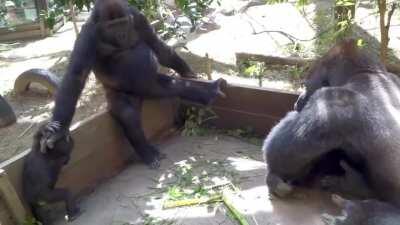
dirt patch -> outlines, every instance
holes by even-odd
[[[53,97],[48,94],[44,89],[39,86],[34,86],[31,90],[22,95],[16,95],[11,92],[7,93],[5,97],[12,107],[15,112],[18,119],[16,124],[0,130],[0,147],[1,151],[0,156],[0,161],[4,161],[21,152],[30,148],[32,141],[32,137],[36,131],[39,125],[50,118],[54,106]],[[105,110],[106,106],[104,95],[104,92],[101,85],[96,80],[93,74],[91,74],[85,88],[79,101],[77,109],[74,117],[73,122],[79,121],[102,110]],[[65,72],[67,61],[65,60],[56,65],[52,71],[59,75]]]

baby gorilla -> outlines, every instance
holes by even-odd
[[[327,214],[323,214],[323,220],[326,225],[398,225],[400,222],[400,210],[391,205],[390,204],[375,200],[350,200],[344,199],[337,195],[333,195],[332,198],[333,202],[342,208],[342,216],[334,216]]]
[[[71,195],[67,189],[55,188],[55,185],[62,167],[68,163],[73,146],[73,141],[69,134],[62,137],[55,137],[55,139],[47,139],[50,142],[53,140],[58,140],[56,142],[46,144],[54,147],[51,151],[47,151],[47,146],[41,143],[42,137],[49,136],[48,131],[51,130],[56,129],[59,125],[55,123],[50,123],[39,128],[33,139],[33,145],[31,151],[27,156],[24,163],[23,174],[23,194],[28,203],[31,207],[34,217],[44,225],[50,224],[48,220],[40,208],[43,203],[56,203],[54,202],[64,201],[66,205],[67,220],[73,220],[78,215],[80,210],[76,205]]]

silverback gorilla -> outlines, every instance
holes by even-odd
[[[169,47],[158,37],[143,14],[135,8],[128,5],[127,0],[96,0],[94,10],[89,19],[83,27],[72,52],[69,65],[56,98],[52,121],[60,124],[61,128],[55,132],[49,131],[47,137],[51,137],[57,133],[65,133],[69,128],[77,102],[89,73],[92,69],[97,79],[104,85],[110,113],[113,117],[122,127],[126,136],[140,157],[152,168],[158,168],[160,163],[161,155],[157,149],[149,143],[144,134],[141,123],[141,106],[142,98],[154,98],[177,97],[205,105],[209,104],[218,96],[224,95],[220,89],[221,85],[225,85],[225,80],[218,80],[205,86],[199,87],[194,82],[174,78],[158,72],[158,63],[171,68],[178,72],[182,77],[191,78],[196,77],[190,67]],[[53,139],[49,138],[46,143],[50,145]]]
[[[400,130],[400,78],[386,71],[384,66],[359,49],[354,40],[347,40],[338,44],[311,67],[306,84],[306,92],[300,96],[293,112],[289,112],[271,131],[266,138],[263,149],[269,172],[267,176],[267,183],[271,192],[279,196],[285,196],[293,190],[293,185],[300,182],[307,177],[314,166],[323,158],[334,151],[343,151],[345,156],[338,162],[345,172],[344,176],[336,177],[336,182],[326,182],[339,187],[334,187],[343,191],[369,186],[379,199],[400,207],[400,143],[398,137]]]

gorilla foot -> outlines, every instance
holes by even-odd
[[[157,158],[155,159],[149,164],[149,168],[152,169],[157,169],[161,166],[161,162],[160,159]]]
[[[150,169],[158,169],[161,165],[161,160],[165,159],[167,155],[164,153],[162,153],[158,152],[158,156],[149,164]]]
[[[157,169],[159,168],[161,164],[161,160],[166,158],[166,154],[162,153],[160,153],[158,149],[156,147],[149,145],[150,146],[143,147],[138,150],[139,154],[141,153],[143,157],[144,162],[148,165],[150,169]]]
[[[73,221],[80,216],[83,212],[79,207],[75,207],[74,209],[67,213],[66,217],[65,215],[65,220],[69,222],[72,222]]]
[[[225,88],[228,86],[228,85],[227,81],[221,78],[212,83],[211,88],[211,94],[209,99],[206,104],[207,105],[208,105],[212,104],[215,99],[215,98],[219,97],[226,98],[226,94],[221,90]]]
[[[213,88],[215,92],[217,95],[217,96],[221,97],[226,98],[226,94],[221,90],[225,88],[229,85],[228,84],[227,81],[221,78],[217,80],[216,80],[213,85]]]

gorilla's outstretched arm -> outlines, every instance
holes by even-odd
[[[75,43],[70,59],[70,62],[68,66],[67,71],[62,81],[60,89],[58,91],[55,101],[55,107],[53,111],[53,116],[52,120],[60,123],[62,129],[68,129],[72,120],[77,102],[84,87],[86,81],[95,61],[96,53],[96,42],[95,27],[90,21],[83,26],[78,38]]]

